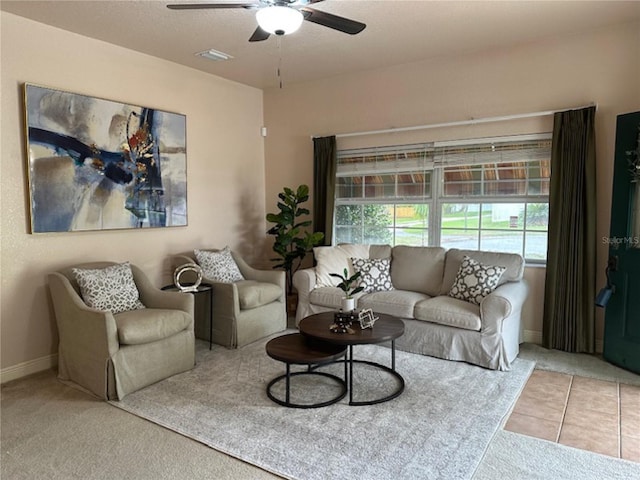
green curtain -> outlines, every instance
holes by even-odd
[[[595,308],[594,304],[596,268],[596,219],[595,107],[556,113],[554,119],[551,159],[550,202],[543,330],[543,343],[545,347],[564,351],[593,353],[595,349]]]
[[[324,245],[331,245],[332,241],[334,204],[336,178],[337,160],[336,136],[313,138],[314,146],[314,188],[313,192],[314,204],[313,208],[314,232],[324,232]]]

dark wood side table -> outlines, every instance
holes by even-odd
[[[197,291],[189,292],[184,292],[194,294],[196,305],[199,303],[199,299],[203,294],[207,294],[209,299],[208,306],[208,315],[209,323],[208,321],[209,331],[209,349],[212,350],[213,320],[213,285],[206,283],[202,283],[197,287]],[[180,290],[174,284],[162,286],[162,290],[180,292]],[[197,324],[199,316],[195,314],[196,307],[194,307],[194,320]],[[196,330],[196,325],[194,325],[194,330]],[[187,283],[185,286],[189,286]]]
[[[266,352],[271,358],[286,363],[286,373],[275,378],[268,383],[266,391],[268,397],[273,401],[281,405],[294,408],[315,408],[327,406],[335,403],[344,398],[347,392],[347,379],[346,358],[344,361],[345,365],[344,380],[332,374],[314,371],[316,367],[333,362],[345,357],[346,351],[346,346],[311,341],[299,333],[285,335],[271,339],[266,345]],[[310,404],[295,403],[291,401],[290,394],[291,377],[299,375],[317,375],[329,378],[336,382],[342,388],[339,394],[333,398],[326,401]],[[285,400],[273,396],[272,387],[283,379],[285,380]],[[291,373],[291,364],[304,365],[308,367],[306,371],[300,371]]]

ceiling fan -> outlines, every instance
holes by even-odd
[[[206,3],[186,3],[170,4],[166,7],[173,10],[222,9],[236,8],[257,9],[256,16],[258,27],[249,39],[250,43],[265,40],[272,34],[280,36],[295,32],[304,20],[352,35],[358,34],[367,26],[360,22],[306,7],[309,4],[319,3],[324,0],[255,0],[249,1]]]

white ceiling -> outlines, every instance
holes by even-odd
[[[281,38],[272,37],[262,42],[249,43],[248,39],[257,26],[254,11],[246,9],[198,10],[175,11],[167,9],[165,5],[185,0],[151,1],[123,0],[117,1],[63,1],[1,0],[0,9],[40,22],[168,60],[259,88],[278,86],[277,67],[280,62],[284,84],[294,83],[442,56],[475,52],[502,46],[526,43],[560,35],[569,35],[606,26],[640,19],[640,1],[481,1],[326,0],[311,7],[363,22],[368,26],[362,33],[352,36],[305,21],[298,32]],[[197,57],[195,53],[212,48],[234,56],[233,60],[214,62]]]

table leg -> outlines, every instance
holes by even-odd
[[[285,395],[286,403],[289,404],[290,402],[290,364],[286,362],[286,387],[285,385],[286,390]]]
[[[349,344],[349,381],[348,385],[349,393],[349,404],[353,403],[353,346]]]
[[[395,340],[392,340],[391,343],[392,362],[392,370],[396,371],[395,370]]]
[[[211,351],[212,347],[213,325],[213,289],[212,287],[209,291],[209,321],[210,325],[209,338],[209,348]]]
[[[345,384],[348,388],[348,365],[347,361],[348,357],[347,353],[345,350],[344,361],[344,376]]]

